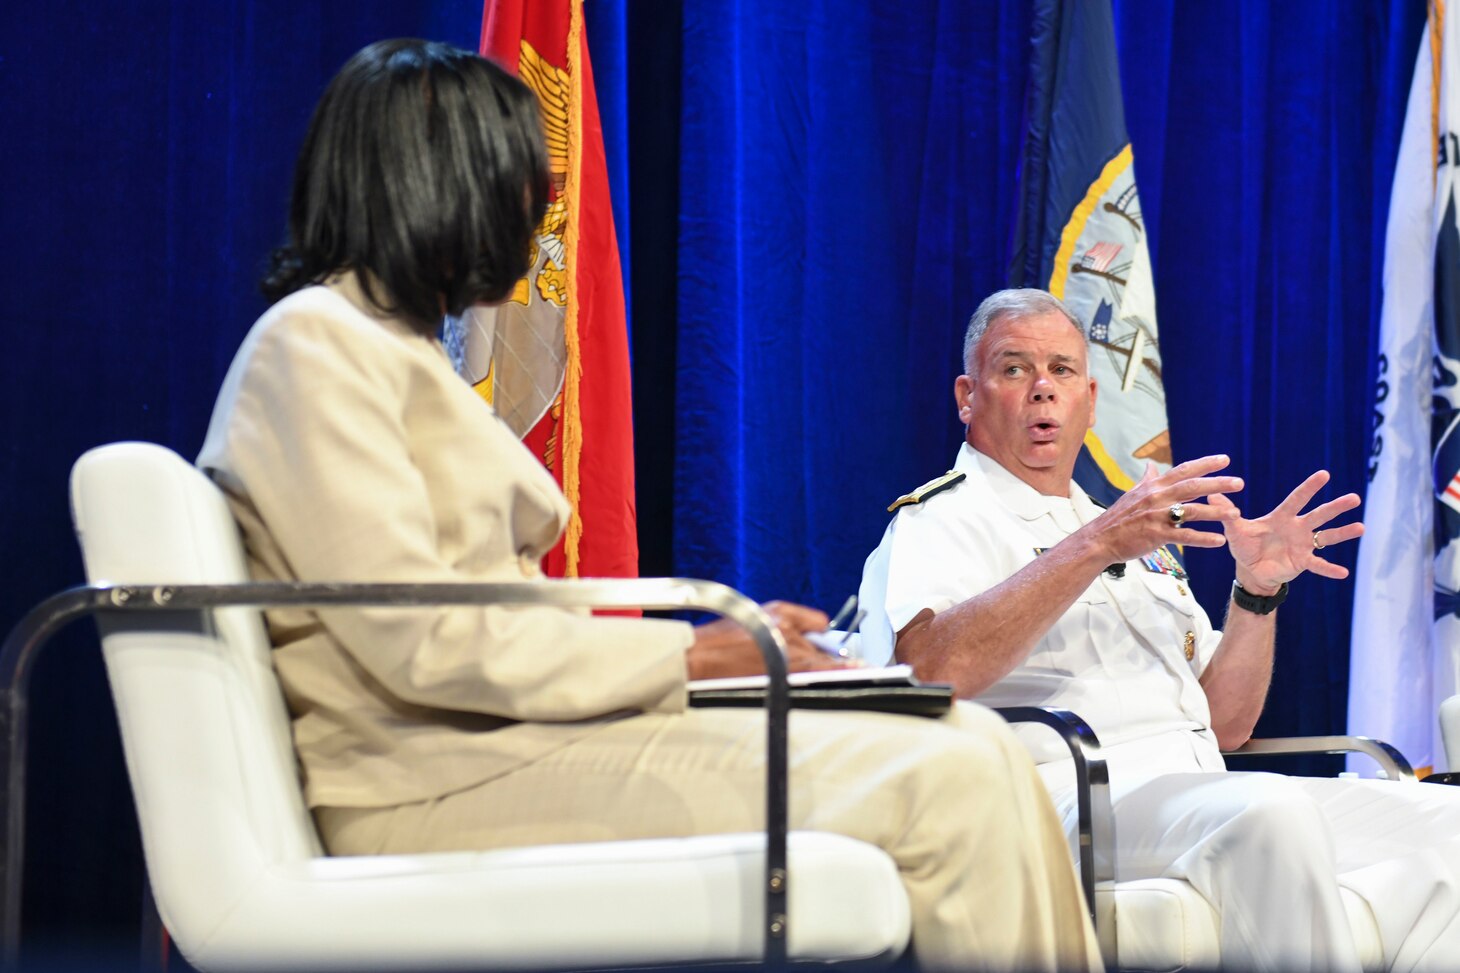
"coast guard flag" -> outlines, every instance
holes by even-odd
[[[1460,162],[1460,75],[1457,71],[1457,12],[1431,3],[1429,32],[1420,45],[1394,177],[1385,247],[1382,312],[1368,487],[1363,520],[1368,528],[1359,548],[1355,593],[1349,711],[1349,731],[1383,739],[1399,748],[1417,768],[1442,766],[1444,756],[1436,722],[1437,703],[1457,692],[1457,659],[1460,655],[1460,408],[1460,238],[1456,220],[1455,168]],[[1354,770],[1373,772],[1356,760]]]
[[[1102,503],[1109,503],[1142,476],[1148,460],[1168,469],[1172,463],[1150,263],[1123,110],[1110,0],[1035,0],[1034,9],[1028,127],[1020,173],[1021,210],[1009,278],[1011,286],[1043,288],[1063,300],[1083,324],[1089,338],[1091,371],[1101,390],[1096,425],[1088,434],[1074,474],[1081,487]]]
[[[625,306],[602,135],[583,16],[582,0],[485,0],[480,52],[517,74],[538,96],[549,156],[554,197],[533,241],[531,269],[509,298],[496,308],[474,310],[447,328],[460,371],[555,475],[574,511],[563,539],[543,562],[550,576],[636,577],[638,569],[629,359]]]

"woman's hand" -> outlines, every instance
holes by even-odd
[[[729,619],[720,619],[695,628],[695,641],[686,652],[688,676],[691,680],[761,674],[766,672],[762,654],[747,631]],[[846,663],[818,650],[802,633],[824,631],[829,621],[824,613],[815,609],[791,603],[775,601],[762,606],[782,633],[788,647],[788,666],[790,671],[845,668]]]

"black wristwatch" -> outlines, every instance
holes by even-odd
[[[1276,592],[1269,596],[1259,596],[1246,591],[1238,582],[1234,580],[1232,592],[1232,600],[1239,607],[1248,612],[1260,615],[1267,615],[1274,611],[1286,599],[1288,591],[1288,583],[1284,582]]]

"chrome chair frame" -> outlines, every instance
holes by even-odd
[[[760,651],[770,678],[766,698],[767,735],[766,829],[767,841],[764,884],[764,961],[767,966],[783,966],[787,960],[788,693],[785,639],[757,603],[724,585],[699,579],[572,580],[520,583],[360,584],[257,583],[214,585],[87,585],[64,590],[37,605],[13,628],[0,648],[0,729],[3,733],[5,766],[0,774],[0,798],[5,812],[5,838],[0,855],[0,968],[15,969],[19,953],[25,825],[25,802],[29,680],[38,653],[56,632],[80,617],[111,614],[197,612],[231,606],[276,607],[421,606],[509,604],[572,607],[707,611],[735,621],[748,631]]]
[[[1252,739],[1236,750],[1224,752],[1224,756],[1327,754],[1364,753],[1378,763],[1388,780],[1413,782],[1417,779],[1410,764],[1400,751],[1388,743],[1365,736],[1343,735]]]
[[[1036,707],[1007,707],[994,710],[1009,723],[1033,722],[1049,727],[1059,735],[1070,751],[1074,764],[1078,818],[1077,839],[1081,883],[1103,958],[1109,968],[1116,969],[1118,934],[1111,895],[1098,897],[1097,892],[1113,893],[1115,886],[1115,834],[1107,768],[1097,735],[1087,722],[1071,711]]]

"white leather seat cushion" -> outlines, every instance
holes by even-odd
[[[1120,882],[1115,891],[1120,968],[1128,970],[1162,973],[1185,969],[1216,969],[1221,966],[1218,936],[1218,916],[1207,900],[1187,883],[1173,878]],[[1362,965],[1367,970],[1382,968],[1382,950],[1377,925],[1367,903],[1347,889],[1341,889],[1341,898],[1347,912]]]
[[[318,858],[273,867],[206,942],[195,942],[188,959],[201,968],[241,970],[280,967],[393,968],[405,961],[413,968],[594,966],[758,958],[762,948],[763,834],[738,834],[695,838],[536,847],[488,852],[402,856]],[[839,835],[804,832],[790,836],[790,954],[796,959],[893,959],[905,949],[909,928],[908,907],[892,861],[877,848]],[[270,930],[267,943],[257,938],[259,929]]]

